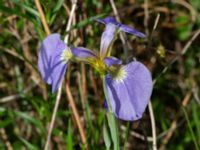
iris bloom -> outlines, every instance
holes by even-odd
[[[118,32],[123,31],[129,33],[138,37],[144,37],[144,34],[130,27],[123,24],[119,23],[112,17],[108,17],[104,19],[98,19],[96,20],[106,25],[105,31],[103,33],[101,39],[100,54],[88,49],[82,47],[70,48],[64,44],[64,43],[60,38],[60,34],[51,34],[43,41],[41,46],[39,50],[39,55],[38,64],[39,70],[44,81],[52,85],[52,92],[55,92],[59,86],[63,78],[67,68],[67,64],[69,61],[74,62],[72,61],[84,62],[92,66],[104,76],[105,80],[105,85],[107,93],[111,108],[115,116],[123,120],[127,120],[131,121],[140,119],[150,99],[152,91],[152,80],[151,75],[148,69],[141,63],[137,61],[130,62],[130,63],[122,66],[122,61],[114,57],[110,56],[111,52],[111,47],[115,39]]]

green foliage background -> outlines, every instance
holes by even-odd
[[[125,58],[121,41],[117,40],[113,47],[113,55],[122,58],[124,63],[126,59],[130,61],[135,57],[146,65],[151,70],[153,78],[156,82],[151,100],[155,116],[158,147],[161,146],[166,136],[170,132],[169,128],[174,120],[178,124],[172,135],[165,146],[168,150],[200,149],[200,79],[200,35],[195,39],[184,55],[180,55],[185,45],[200,28],[200,0],[162,0],[156,1],[130,0],[124,1],[120,0],[115,2],[121,19],[123,23],[132,26],[141,31],[147,33],[147,38],[143,39],[137,39],[131,36],[126,37],[129,44],[127,47],[128,57]],[[37,67],[37,54],[39,45],[46,35],[39,16],[40,16],[33,0],[1,0],[0,3],[0,150],[9,149],[19,150],[21,149],[38,150],[43,148],[46,140],[48,126],[50,121],[55,101],[56,94],[51,94],[50,87],[41,80]],[[102,107],[102,102],[104,98],[102,86],[99,75],[86,65],[80,64],[72,64],[68,70],[67,77],[78,109],[83,121],[83,125],[86,131],[87,138],[90,149],[104,150],[105,148],[103,137],[105,119],[105,111]],[[93,20],[94,17],[104,17],[109,15],[113,16],[112,8],[109,1],[101,0],[87,0],[83,1],[79,0],[75,20],[70,32],[70,45],[87,47],[94,50],[99,50],[101,34],[104,27]],[[82,145],[77,127],[68,104],[64,86],[61,101],[52,135],[51,144],[51,148],[61,150],[84,149]],[[142,140],[133,135],[133,131],[145,137],[151,137],[151,127],[149,113],[147,109],[142,119],[136,122],[127,123],[119,120],[118,124],[120,128],[120,145],[126,149],[151,149],[152,141]],[[69,16],[69,12],[71,8],[71,2],[66,0],[40,0],[45,16],[52,33],[60,33],[63,38],[66,34],[65,30]],[[144,26],[145,14],[144,10],[145,2],[148,2],[148,24]],[[155,20],[158,13],[160,14],[160,18],[156,30],[152,31]],[[109,146],[109,135],[104,135],[104,138]],[[182,103],[188,97],[188,102],[184,107]],[[165,72],[161,72],[167,67],[169,69]],[[170,63],[176,58],[178,59],[174,63]],[[82,81],[86,78],[86,82]]]

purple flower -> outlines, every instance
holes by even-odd
[[[111,108],[117,118],[119,118],[123,120],[132,121],[140,119],[150,99],[150,98],[152,91],[153,85],[151,75],[149,71],[142,63],[135,61],[134,61],[130,63],[117,69],[115,73],[107,74],[105,78],[106,82],[106,88]]]
[[[117,118],[131,121],[140,119],[150,99],[152,91],[153,85],[151,75],[148,69],[140,62],[134,61],[126,65],[122,65],[122,61],[114,57],[110,57],[110,48],[116,36],[117,31],[121,30],[139,37],[144,37],[144,34],[132,28],[117,22],[114,18],[108,17],[104,19],[98,19],[98,21],[105,24],[106,28],[102,35],[101,40],[100,55],[96,54],[95,52],[85,48],[81,47],[77,47],[71,48],[66,45],[60,38],[60,34],[52,34],[47,37],[42,43],[39,49],[38,67],[41,74],[43,80],[48,84],[52,85],[52,92],[55,92],[57,90],[63,79],[67,68],[67,64],[71,61],[84,62],[91,65],[101,73],[99,74],[105,75],[105,86],[110,105],[104,105],[110,107]]]
[[[40,48],[39,49],[38,67],[41,74],[43,80],[47,83],[52,85],[52,92],[55,92],[56,90],[60,84],[63,78],[67,68],[67,64],[68,60],[63,57],[65,54],[70,53],[70,52],[69,48],[65,45],[63,41],[61,41],[60,36],[59,34],[51,34],[43,41]]]
[[[71,48],[71,49],[60,39],[60,35],[55,33],[56,34],[52,34],[45,38],[41,45],[39,49],[38,67],[41,74],[43,80],[47,83],[52,85],[52,93],[53,93],[57,90],[63,79],[67,68],[67,63],[74,57],[72,56],[78,57],[82,59],[91,58],[95,58],[96,56],[93,52],[84,48]]]
[[[115,57],[105,57],[104,60],[104,62],[107,67],[111,67],[113,65],[121,65],[122,63],[123,62]]]
[[[142,33],[133,28],[126,25],[120,23],[115,20],[115,18],[111,17],[107,17],[103,19],[96,19],[97,21],[106,25],[106,28],[102,35],[101,39],[100,56],[104,58],[104,57],[109,55],[110,51],[110,48],[115,39],[118,29],[119,31],[123,31],[125,32],[141,38],[145,37],[146,36]]]

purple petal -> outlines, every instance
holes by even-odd
[[[133,28],[126,25],[120,23],[116,21],[116,19],[112,17],[107,17],[103,19],[96,19],[97,21],[106,25],[109,24],[111,24],[116,25],[119,29],[120,27],[120,30],[130,34],[134,35],[138,37],[144,38],[145,36],[146,35],[142,33]]]
[[[109,23],[113,24],[118,25],[118,23],[114,17],[107,17],[103,19],[94,19],[97,21],[104,24],[109,24]]]
[[[145,36],[146,35],[142,33],[133,28],[123,24],[119,24],[119,26],[120,30],[121,30],[127,33],[134,35],[138,37],[144,38]]]
[[[103,101],[103,107],[107,112],[108,110],[108,106],[105,98]]]
[[[105,58],[104,59],[104,63],[105,63],[107,67],[109,67],[113,65],[121,65],[122,63],[122,61],[115,57],[107,57]]]
[[[94,51],[92,51],[88,49],[81,47],[74,47],[76,48],[71,48],[72,53],[75,57],[82,58],[92,58],[90,57],[94,58],[97,58],[97,56]]]
[[[103,59],[107,54],[109,49],[112,44],[113,40],[114,42],[116,32],[118,28],[117,27],[116,25],[112,24],[107,24],[106,27],[105,31],[102,33],[101,40],[100,51],[100,55]]]
[[[55,92],[60,84],[64,76],[67,66],[65,62],[61,60],[61,56],[63,52],[63,51],[67,49],[67,47],[63,41],[61,41],[60,36],[59,34],[51,34],[43,41],[40,48],[39,47],[38,62],[38,67],[41,74],[43,80],[49,84],[52,84],[52,92]]]
[[[121,74],[121,77],[117,79],[116,76],[114,79],[110,74],[106,75],[106,86],[112,110],[116,116],[117,117],[123,120],[132,121],[140,119],[150,99],[150,98],[152,91],[153,85],[151,75],[149,71],[142,63],[138,62],[134,61],[136,62],[132,62],[121,68],[124,73],[125,74]]]

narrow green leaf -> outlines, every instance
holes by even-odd
[[[24,144],[28,149],[29,150],[40,150],[38,148],[23,138],[21,137],[19,137],[20,141],[22,141]]]
[[[36,124],[36,128],[37,126],[42,132],[43,134],[45,131],[45,130],[40,121],[41,120],[37,120],[37,119],[32,117],[26,113],[24,112],[14,111],[14,115],[15,115],[22,118],[27,121],[33,123],[35,126]]]
[[[200,118],[200,114],[198,108],[199,110],[198,106],[199,107],[196,103],[193,103],[192,106],[192,112],[193,110],[192,114],[194,119],[195,126],[196,125],[198,138],[200,141],[200,127],[199,122]]]
[[[117,125],[114,114],[109,112],[107,114],[108,124],[110,129],[111,135],[113,142],[114,146],[114,150],[119,150],[120,149],[119,142],[119,137]]]
[[[192,126],[190,122],[189,117],[186,110],[182,107],[182,109],[184,113],[188,126],[189,130],[193,140],[196,150],[199,150],[199,146],[198,145],[197,140],[193,131]]]
[[[69,120],[68,125],[67,139],[67,150],[73,150],[73,137],[72,139],[73,136],[72,131],[71,120]]]
[[[63,4],[64,0],[58,0],[53,10],[53,12],[55,12],[59,10]]]
[[[110,134],[108,128],[106,121],[103,126],[103,136],[106,147],[107,150],[110,150],[111,144]]]
[[[26,5],[26,4],[21,2],[18,0],[12,0],[12,2],[16,4],[18,6],[25,9],[26,11],[35,16],[39,17],[39,13],[34,9],[30,6]]]

